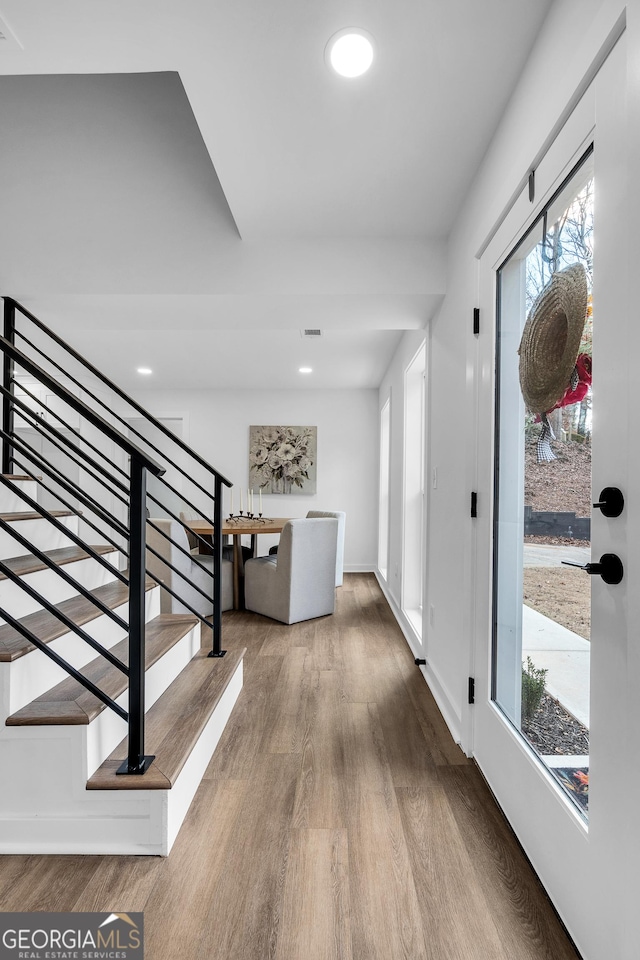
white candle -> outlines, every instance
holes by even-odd
[[[262,513],[262,489],[260,486],[259,491],[259,511],[261,515]]]
[[[243,503],[242,488],[240,488],[240,505],[239,509],[241,514],[243,511]]]
[[[230,495],[230,514],[233,515],[233,488],[231,488]]]
[[[250,498],[250,491],[248,487],[247,489],[247,513],[251,513]]]

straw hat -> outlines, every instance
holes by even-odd
[[[549,411],[563,395],[569,383],[577,359],[587,311],[587,281],[583,264],[577,263],[563,270],[555,272],[536,300],[525,323],[519,349],[519,374],[522,393],[529,411],[540,414]]]

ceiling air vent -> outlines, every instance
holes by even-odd
[[[319,329],[305,329],[301,331],[301,336],[304,338],[317,338],[322,336],[322,331]]]

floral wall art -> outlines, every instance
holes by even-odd
[[[317,427],[305,426],[264,426],[250,426],[249,485],[251,489],[260,489],[267,494],[289,494],[293,493],[316,494]]]

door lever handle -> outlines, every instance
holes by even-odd
[[[608,518],[619,517],[623,511],[624,505],[624,497],[620,489],[615,487],[604,487],[600,494],[599,501],[593,504],[593,507],[600,509],[603,515]]]
[[[591,575],[600,575],[605,583],[610,584],[617,584],[621,582],[623,578],[623,566],[621,561],[617,555],[607,553],[602,555],[599,562],[590,562],[583,564],[578,562],[565,560],[560,562],[564,565],[575,566]]]

